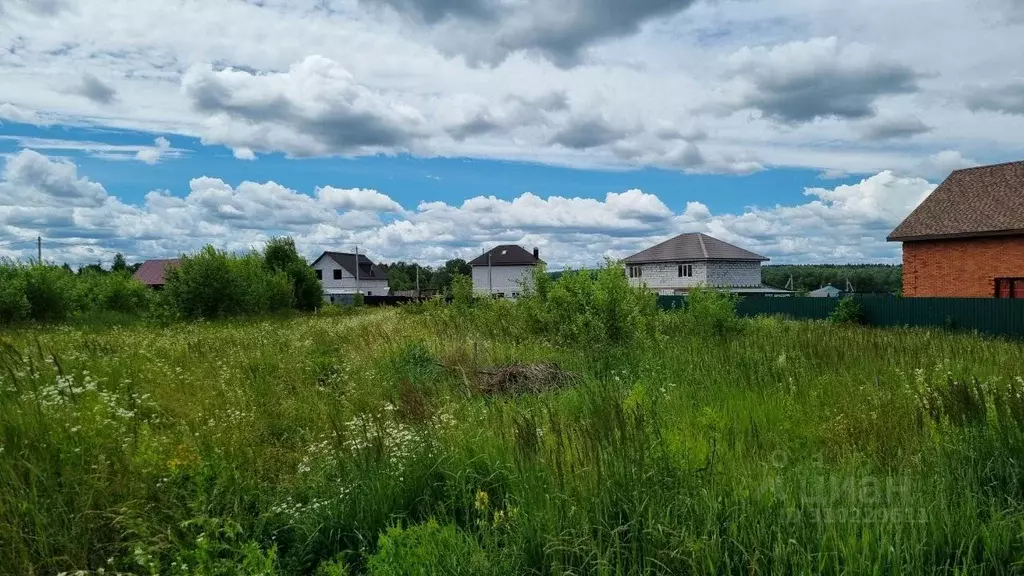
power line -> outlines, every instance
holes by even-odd
[[[23,241],[0,241],[0,245],[9,246],[19,245],[26,244],[35,244],[37,240],[27,240]]]

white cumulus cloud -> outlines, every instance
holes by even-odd
[[[899,245],[885,242],[886,235],[936,187],[931,181],[884,171],[853,184],[806,189],[804,203],[749,208],[733,213],[714,211],[701,202],[690,201],[674,212],[659,196],[638,189],[607,193],[602,199],[525,193],[510,199],[476,195],[458,204],[426,200],[414,208],[404,208],[381,191],[324,186],[306,194],[273,182],[244,182],[234,186],[216,177],[194,177],[183,194],[164,190],[150,191],[139,204],[125,203],[109,193],[103,185],[79,174],[76,164],[25,150],[8,160],[0,178],[0,247],[34,238],[59,239],[74,249],[48,253],[50,258],[79,264],[121,251],[136,259],[173,255],[209,244],[239,252],[260,245],[273,235],[292,235],[307,256],[326,249],[350,249],[357,245],[377,259],[417,260],[430,265],[456,257],[468,258],[497,243],[514,243],[542,249],[544,259],[553,266],[593,266],[606,256],[624,257],[681,232],[701,231],[770,257],[777,262],[891,262],[899,259]],[[21,254],[6,247],[1,255],[28,256],[28,246]]]

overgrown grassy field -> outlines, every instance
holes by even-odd
[[[641,301],[618,319],[596,289],[592,307],[537,324],[546,307],[535,302],[424,306],[282,319],[96,329],[61,327],[21,329],[0,336],[0,573],[5,574],[348,574],[1007,574],[1024,572],[1024,347],[1016,343],[934,331],[873,329],[770,319],[709,321],[700,311],[653,313]],[[481,394],[479,371],[516,363],[554,362],[574,375],[544,393]],[[564,306],[553,291],[549,306]]]

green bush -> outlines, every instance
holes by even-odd
[[[839,324],[861,324],[864,320],[863,312],[859,303],[851,297],[847,296],[840,299],[837,306],[829,316],[829,322]]]
[[[10,323],[23,321],[29,318],[31,311],[31,307],[25,292],[25,279],[24,268],[10,261],[2,261],[0,265],[0,323]]]
[[[406,528],[396,527],[390,528],[378,540],[379,549],[369,560],[368,567],[370,576],[431,576],[443,574],[447,576],[483,576],[496,573],[489,563],[486,555],[473,538],[450,524],[442,526],[432,520],[426,523]]]
[[[270,239],[264,248],[263,257],[266,266],[273,272],[286,274],[293,294],[293,304],[295,308],[305,311],[311,311],[320,307],[323,303],[323,291],[321,282],[316,277],[315,272],[298,253],[293,239],[288,237],[276,237]]]
[[[738,330],[740,324],[735,310],[740,299],[737,295],[721,291],[702,288],[696,288],[688,293],[686,300],[686,313],[692,327],[703,333],[723,337]]]
[[[214,318],[237,313],[241,288],[232,266],[232,256],[225,252],[216,250],[211,246],[207,246],[194,255],[182,257],[179,267],[167,271],[164,289],[168,303],[185,318]]]
[[[609,260],[600,270],[565,271],[555,282],[540,270],[535,276],[534,289],[526,292],[516,305],[526,329],[534,334],[553,338],[564,344],[586,344],[590,346],[624,345],[636,342],[655,333],[659,313],[656,295],[646,290],[630,286],[620,264]]]
[[[323,305],[324,299],[322,283],[316,276],[315,271],[303,260],[291,263],[286,271],[293,284],[294,288],[294,300],[296,308],[303,311],[313,311]]]
[[[177,313],[186,318],[214,318],[235,315],[255,315],[282,311],[293,308],[295,304],[295,290],[291,277],[284,271],[276,271],[268,265],[261,254],[255,252],[239,256],[216,250],[210,245],[196,254],[183,257],[180,267],[169,271],[164,289],[168,303]]]
[[[452,278],[451,293],[452,303],[458,308],[467,308],[472,305],[473,299],[473,288],[472,279],[469,275],[457,274]]]
[[[68,265],[23,265],[10,260],[0,260],[0,324],[31,320],[45,322],[58,322],[85,315],[91,318],[122,321],[144,316],[156,322],[273,313],[291,309],[316,310],[323,302],[322,286],[315,273],[298,253],[292,238],[275,238],[270,240],[262,253],[256,251],[241,256],[207,247],[194,254],[183,256],[180,266],[167,270],[164,290],[155,292],[134,279],[122,255],[118,254],[110,271],[105,270],[100,263],[83,266],[76,275]]]
[[[132,315],[141,315],[148,311],[153,291],[136,280],[127,271],[107,273],[101,273],[93,271],[86,271],[78,275],[74,283],[76,304],[80,311],[85,313],[106,312],[114,312]]]
[[[229,311],[234,314],[264,314],[270,312],[277,312],[292,308],[294,303],[294,293],[291,281],[285,271],[276,272],[266,266],[262,257],[257,253],[251,253],[242,257],[231,259],[231,267],[237,292],[235,307]]]
[[[30,315],[33,320],[44,322],[51,322],[67,320],[76,310],[73,286],[75,276],[64,268],[46,265],[33,265],[25,269],[25,294],[30,306]]]

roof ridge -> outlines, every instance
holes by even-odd
[[[1017,234],[1024,233],[1024,197],[1020,193],[1024,180],[1024,160],[961,169],[953,172],[885,237],[889,241],[936,240],[946,238],[965,238]]]
[[[697,233],[697,236],[703,253],[705,258],[709,258],[709,257],[704,241],[703,237],[703,233]]]
[[[1024,163],[1024,160],[1016,160],[1012,161],[1008,161],[999,163],[992,164],[988,164],[966,167],[953,170],[951,173],[968,171],[980,169],[999,167],[1008,165],[1013,164],[1019,164]]]

